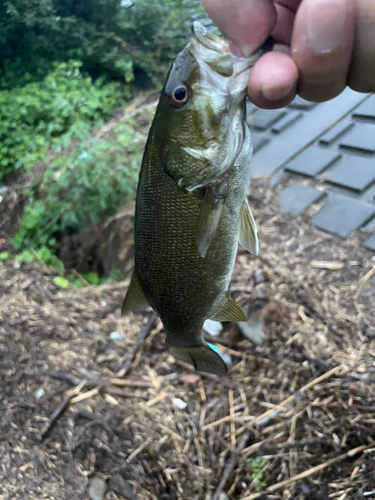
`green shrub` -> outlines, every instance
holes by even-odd
[[[36,181],[36,192],[30,190],[20,227],[13,239],[14,246],[17,250],[30,247],[37,249],[44,247],[55,249],[57,240],[64,234],[71,234],[79,232],[91,223],[99,223],[107,216],[117,211],[119,207],[126,203],[135,190],[139,171],[144,140],[143,135],[135,131],[133,122],[129,120],[116,126],[108,138],[90,139],[89,136],[66,155],[59,156],[47,166],[42,178]]]
[[[77,138],[93,126],[91,125],[101,119],[106,120],[123,100],[118,84],[105,84],[99,79],[93,84],[91,78],[84,76],[80,71],[81,63],[72,61],[68,63],[56,64],[56,69],[41,82],[29,84],[23,87],[0,92],[0,181],[13,170],[22,166],[27,173],[37,161],[44,160],[51,145],[57,146],[69,140]]]

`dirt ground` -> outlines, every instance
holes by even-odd
[[[240,336],[237,325],[227,325],[219,340],[232,361],[228,376],[223,378],[195,373],[193,368],[176,361],[165,349],[162,325],[148,313],[120,318],[120,308],[129,280],[97,287],[59,289],[54,283],[56,269],[6,260],[0,270],[0,499],[88,499],[87,487],[94,476],[107,482],[110,487],[105,498],[218,500],[251,499],[352,499],[375,498],[375,257],[359,244],[369,236],[364,230],[344,241],[316,230],[307,223],[317,207],[296,218],[280,213],[276,200],[278,190],[289,181],[287,177],[272,191],[264,179],[253,182],[250,201],[259,228],[260,250],[259,258],[239,251],[232,282],[232,294],[243,303],[249,304],[264,321],[266,338],[260,347]],[[45,425],[67,395],[73,399],[43,439],[39,436]],[[111,340],[110,333],[115,332],[126,337]],[[144,334],[145,340],[137,346],[137,339]],[[4,236],[1,249],[9,244]],[[76,387],[74,396],[67,392]]]

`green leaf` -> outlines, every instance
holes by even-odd
[[[69,287],[69,281],[66,279],[62,277],[55,277],[53,280],[56,285],[63,289],[65,289]]]
[[[0,255],[0,259],[2,260],[6,260],[8,259],[10,254],[8,253],[10,252],[5,251],[3,252],[1,252]]]

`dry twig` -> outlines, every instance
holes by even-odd
[[[126,376],[130,372],[132,364],[138,352],[150,334],[157,316],[157,312],[153,312],[150,317],[148,321],[146,326],[141,333],[131,355],[125,362],[123,366],[118,370],[117,377],[121,378]]]
[[[365,450],[369,446],[365,445],[362,445],[351,450],[343,454],[333,458],[324,463],[306,470],[303,472],[285,480],[278,483],[270,486],[264,490],[260,493],[256,493],[245,497],[241,500],[254,500],[261,497],[266,494],[272,493],[283,487],[288,486],[300,480],[310,476],[327,468],[334,464],[347,458],[352,457],[361,452]]]

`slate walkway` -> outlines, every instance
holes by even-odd
[[[324,197],[326,202],[321,210],[312,218],[311,223],[321,230],[346,238],[354,231],[365,225],[375,228],[375,95],[361,94],[348,89],[335,99],[326,103],[314,104],[297,97],[289,107],[279,110],[262,110],[248,104],[248,121],[252,130],[254,149],[254,156],[252,162],[252,173],[253,177],[270,176],[270,186],[277,184],[280,173],[287,173],[291,178],[291,183],[279,193],[281,209],[296,216]],[[375,251],[375,231],[364,244],[369,250]],[[314,179],[314,187],[301,183],[307,179]]]

